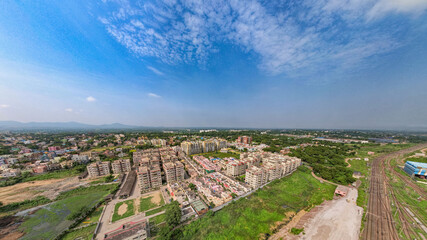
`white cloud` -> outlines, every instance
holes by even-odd
[[[0,108],[9,108],[10,106],[11,105],[5,104],[0,104]]]
[[[160,98],[161,96],[154,93],[148,93],[147,95],[150,97],[156,98]]]
[[[398,45],[392,35],[396,29],[392,29],[388,32],[383,30],[384,25],[377,26],[366,20],[390,11],[411,13],[423,11],[427,7],[426,0],[308,0],[291,3],[287,1],[274,0],[261,2],[256,0],[240,1],[178,1],[173,4],[169,1],[158,1],[155,6],[151,2],[140,1],[133,5],[126,1],[119,3],[116,10],[107,17],[99,18],[110,34],[119,42],[139,56],[144,57],[155,57],[168,64],[193,63],[204,66],[210,54],[217,51],[216,44],[234,44],[249,53],[255,53],[258,57],[258,67],[269,74],[287,73],[310,66],[310,69],[322,69],[325,64],[338,68],[342,65],[353,64],[371,56],[393,50]],[[163,73],[149,66],[150,70],[160,75]],[[378,42],[386,43],[383,47]]]
[[[94,97],[90,96],[89,96],[85,99],[89,102],[95,102],[96,100]]]
[[[73,109],[71,108],[66,108],[65,111],[68,112],[73,112]]]
[[[401,13],[412,14],[420,14],[427,9],[427,0],[380,0],[368,11],[367,15],[369,19],[377,18],[382,16],[389,12]]]
[[[156,74],[161,76],[165,74],[164,73],[157,69],[151,66],[147,66],[147,68]]]

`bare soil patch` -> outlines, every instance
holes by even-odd
[[[119,215],[121,216],[127,212],[128,206],[126,203],[123,203],[118,209],[118,215]]]
[[[77,187],[88,184],[85,182],[80,182],[77,177],[70,177],[72,178],[56,179],[36,181],[21,183],[10,186],[0,188],[0,198],[3,204],[8,204],[32,199],[38,196],[44,196],[48,198],[53,200],[60,192],[70,190]]]
[[[348,240],[357,240],[359,239],[361,220],[363,212],[363,208],[356,206],[357,193],[357,189],[350,188],[347,196],[336,200],[328,201],[322,206],[312,219],[311,219],[304,224],[304,229],[305,235],[300,236],[300,239],[337,240],[345,239]]]
[[[160,191],[157,191],[150,196],[152,196],[151,201],[153,203],[159,205],[161,201],[161,195]]]

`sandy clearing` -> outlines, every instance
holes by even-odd
[[[128,206],[126,203],[123,203],[118,209],[118,215],[119,215],[121,216],[127,212]]]
[[[154,192],[151,196],[152,196],[151,201],[153,203],[159,205],[161,201],[161,195],[160,191],[158,191]]]
[[[55,179],[36,181],[21,183],[10,186],[0,188],[0,199],[3,204],[8,204],[22,201],[26,200],[33,199],[38,196],[44,196],[50,199],[54,199],[60,192],[72,189],[87,184],[87,182],[80,182],[77,177],[70,177],[72,178]]]
[[[286,239],[290,238],[289,235],[289,231],[294,227],[295,227],[302,217],[307,213],[305,210],[301,210],[295,215],[291,216],[287,216],[286,219],[287,219],[290,217],[292,217],[292,219],[289,223],[282,227],[274,234],[270,237],[269,236],[269,240],[273,240]]]
[[[314,217],[304,224],[304,229],[305,235],[300,234],[300,239],[336,240],[340,240],[344,239],[349,240],[358,240],[360,232],[361,220],[363,212],[363,208],[356,206],[357,194],[357,189],[349,188],[348,195],[345,197],[330,201],[328,201],[325,205]]]

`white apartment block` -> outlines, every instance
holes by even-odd
[[[114,174],[118,174],[127,172],[131,171],[131,166],[130,159],[118,159],[120,160],[115,160],[112,164],[112,170]]]
[[[245,158],[240,161],[245,162],[248,167],[246,171],[246,175],[245,182],[255,189],[266,183],[276,179],[278,179],[294,171],[297,167],[301,165],[301,159],[284,155],[279,154],[269,153],[264,152],[262,153],[254,153],[244,154],[240,156]],[[260,162],[262,162],[262,166],[258,167]]]
[[[255,189],[267,183],[267,173],[265,169],[263,168],[258,167],[254,166],[252,166],[246,170],[245,182],[250,186]]]
[[[236,161],[229,162],[227,165],[226,173],[228,176],[232,176],[235,177],[240,175],[245,174],[246,169],[247,165],[245,162],[239,161],[236,160]]]
[[[89,177],[96,177],[108,175],[110,174],[110,169],[109,162],[96,162],[87,166],[88,173]]]
[[[225,140],[219,139],[209,139],[211,140],[201,141],[185,141],[181,143],[181,147],[183,151],[184,152],[188,155],[196,154],[200,153],[217,151],[223,148],[227,147],[227,143]]]

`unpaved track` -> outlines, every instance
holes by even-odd
[[[388,154],[375,158],[372,162],[371,174],[370,179],[369,197],[366,216],[366,226],[362,235],[362,239],[382,240],[399,239],[397,233],[391,210],[389,198],[387,192],[387,179],[384,172],[383,166],[383,162],[388,159],[393,158],[401,157],[405,154],[427,147],[427,144],[421,144],[416,146]]]
[[[304,235],[300,235],[300,239],[311,240],[311,239],[322,240],[358,240],[362,216],[363,214],[363,208],[357,206],[356,202],[358,194],[357,189],[353,188],[349,188],[348,193],[346,197],[341,198],[327,202],[316,215],[305,224],[304,225]]]

